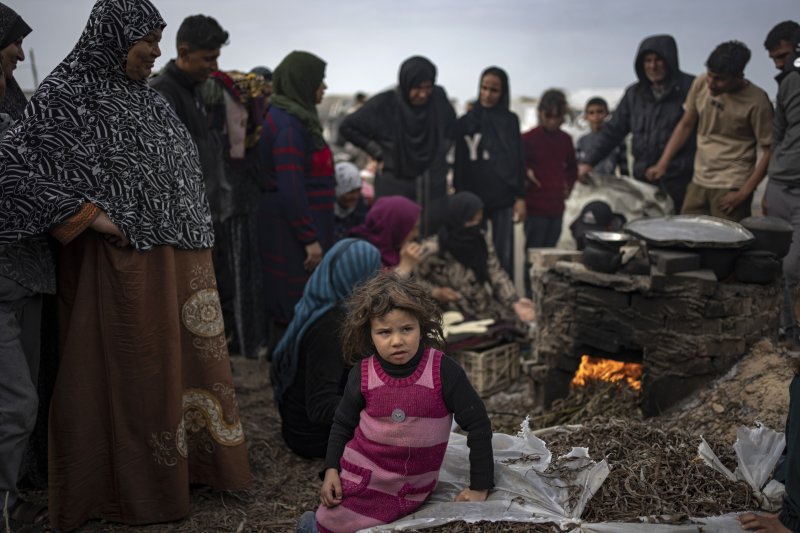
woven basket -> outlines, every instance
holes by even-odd
[[[489,396],[505,389],[518,378],[520,371],[520,351],[519,344],[512,342],[482,351],[471,351],[467,350],[456,352],[453,356],[465,370],[466,374],[476,391],[483,397]]]

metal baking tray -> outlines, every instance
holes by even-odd
[[[642,218],[626,223],[624,230],[654,246],[700,248],[742,248],[747,246],[755,240],[754,235],[740,224],[720,218],[703,215],[676,215],[662,217]]]

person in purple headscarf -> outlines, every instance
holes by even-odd
[[[381,261],[384,269],[391,270],[404,277],[408,276],[420,260],[423,254],[423,247],[416,241],[419,236],[420,224],[421,206],[415,202],[403,196],[386,196],[378,199],[369,211],[366,217],[365,223],[350,230],[350,236],[361,238],[366,240],[378,248],[381,254]]]

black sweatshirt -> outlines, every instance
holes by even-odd
[[[492,445],[492,427],[482,400],[470,383],[462,367],[452,358],[445,356],[441,360],[440,374],[443,398],[446,406],[454,415],[455,420],[462,429],[468,432],[467,443],[470,450],[470,488],[474,490],[484,490],[493,488],[494,468]],[[360,414],[365,406],[365,400],[361,392],[361,368],[359,363],[351,369],[343,396],[335,415],[330,435],[324,469],[333,468],[340,469],[340,462],[345,446],[352,438],[360,419]],[[392,378],[404,378],[410,376],[416,369],[423,355],[422,344],[417,354],[405,365],[396,365],[389,363],[378,357],[382,369]]]
[[[299,347],[299,360],[294,382],[287,388],[281,400],[280,412],[282,420],[282,431],[284,439],[292,450],[304,457],[324,457],[331,425],[345,385],[349,368],[345,363],[341,352],[339,329],[345,318],[342,306],[336,306],[318,318],[305,333]]]

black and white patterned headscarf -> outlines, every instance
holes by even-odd
[[[86,27],[74,49],[45,80],[33,96],[22,118],[0,143],[0,244],[45,231],[70,217],[87,201],[100,207],[130,240],[135,249],[145,250],[158,245],[171,245],[186,249],[208,248],[213,245],[212,225],[196,149],[189,134],[166,100],[143,81],[133,81],[124,74],[127,52],[134,43],[165,23],[156,8],[147,0],[97,0]]]

